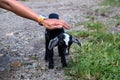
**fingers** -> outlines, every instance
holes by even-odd
[[[58,25],[54,26],[48,26],[46,25],[47,30],[48,29],[52,29],[50,30],[54,29],[58,29],[63,27]]]
[[[59,20],[55,22],[59,22],[55,24],[57,25],[55,26],[63,27],[67,29],[70,29],[71,28],[66,22],[62,20]]]
[[[68,29],[72,28],[65,22],[64,21],[63,26],[64,28]]]
[[[56,19],[48,19],[44,20],[42,24],[47,28],[50,29],[56,29],[64,27],[64,28],[69,29],[71,28],[65,21]]]
[[[64,26],[58,25],[54,26],[53,26],[50,28],[57,29],[62,28]]]

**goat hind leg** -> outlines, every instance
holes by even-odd
[[[46,36],[45,39],[46,40],[45,43],[45,57],[44,58],[47,63],[48,59],[49,49],[48,50],[49,41]]]

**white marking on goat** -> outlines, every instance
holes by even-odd
[[[68,46],[66,49],[66,53],[68,53]]]
[[[65,37],[64,40],[66,45],[68,46],[68,43],[70,39],[69,38],[70,36],[68,34],[64,33]]]

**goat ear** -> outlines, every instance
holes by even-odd
[[[73,37],[72,38],[72,42],[77,43],[80,47],[81,45],[81,44],[79,40],[77,38]]]
[[[58,41],[58,37],[54,37],[56,38],[50,40],[48,47],[49,51],[50,50],[57,45]]]

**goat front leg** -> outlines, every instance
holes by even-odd
[[[63,47],[62,46],[58,46],[59,55],[61,58],[62,67],[67,67],[67,61],[66,63],[65,52],[64,54],[65,51]]]
[[[50,50],[49,49],[48,57],[49,63],[48,67],[49,69],[53,69],[54,67],[53,54],[54,56],[53,50],[54,49]]]
[[[61,56],[61,59],[62,67],[67,67],[67,63],[65,58],[65,54]]]

